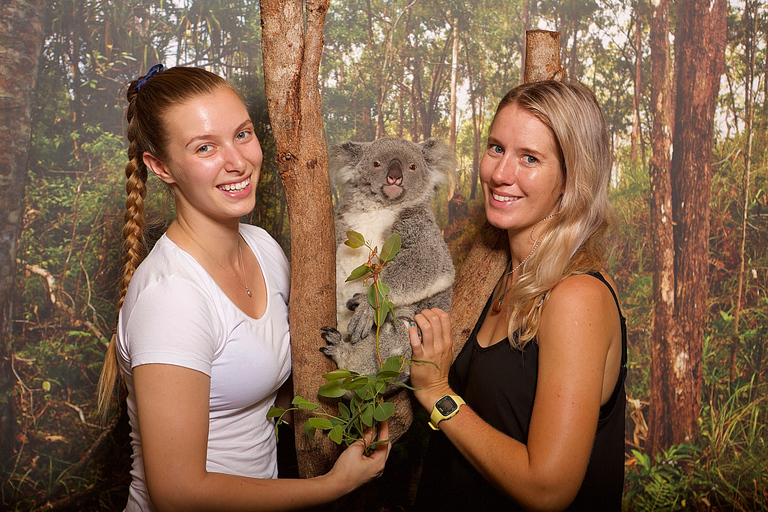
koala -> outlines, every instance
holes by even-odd
[[[329,152],[330,167],[340,198],[336,213],[337,267],[337,329],[324,327],[322,336],[328,344],[320,350],[333,359],[339,368],[345,368],[363,374],[374,374],[380,369],[376,349],[375,309],[368,302],[362,279],[344,282],[353,269],[365,263],[368,253],[366,248],[352,249],[344,244],[347,230],[359,231],[379,252],[390,234],[397,233],[401,236],[401,251],[384,268],[380,278],[390,289],[388,298],[394,305],[395,321],[390,313],[380,330],[379,341],[382,362],[392,355],[411,355],[408,327],[415,315],[424,309],[437,307],[447,311],[450,307],[455,272],[451,255],[438,227],[430,204],[435,192],[455,166],[455,156],[445,144],[433,138],[418,144],[398,138],[382,138],[371,142],[345,142],[332,146]],[[400,380],[407,380],[411,367],[407,366]]]

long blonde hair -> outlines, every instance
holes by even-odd
[[[611,223],[613,215],[607,194],[612,162],[608,130],[599,105],[593,93],[579,82],[565,81],[543,81],[520,85],[507,93],[498,106],[494,120],[503,107],[515,105],[530,112],[551,130],[560,154],[560,162],[565,184],[557,215],[550,221],[537,250],[524,265],[519,277],[511,286],[508,292],[510,313],[508,332],[510,343],[519,348],[524,347],[537,334],[540,318],[540,306],[546,295],[556,284],[570,275],[601,269],[605,258],[604,235]]]
[[[122,306],[131,280],[146,251],[144,232],[145,221],[144,212],[144,202],[147,191],[148,170],[143,160],[144,152],[149,153],[162,161],[167,159],[168,134],[164,116],[168,109],[199,95],[211,93],[222,87],[231,87],[223,78],[200,68],[174,67],[148,77],[141,77],[128,85],[126,96],[128,103],[126,114],[127,126],[126,133],[129,143],[127,154],[129,161],[125,168],[127,198],[126,202],[125,223],[122,231],[124,255],[124,265],[119,286],[118,313]],[[120,377],[114,333],[108,347],[98,386],[98,410],[102,418],[107,418]]]

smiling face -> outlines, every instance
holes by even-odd
[[[187,101],[169,108],[164,117],[164,126],[168,134],[167,159],[161,162],[148,153],[143,154],[145,163],[159,178],[170,185],[173,191],[179,216],[204,216],[214,220],[236,219],[251,212],[255,205],[255,189],[258,181],[263,155],[250,118],[240,97],[230,87],[220,87],[212,92],[195,96]]]
[[[531,113],[515,104],[502,107],[491,126],[486,150],[480,164],[480,178],[484,195],[486,216],[491,225],[509,232],[510,237],[518,233],[527,233],[540,221],[556,211],[558,202],[564,190],[564,178],[560,162],[560,154],[553,134],[550,129]]]

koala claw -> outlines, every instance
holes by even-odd
[[[338,352],[338,346],[342,341],[342,336],[338,330],[329,326],[320,327],[322,332],[321,337],[330,345],[321,347],[318,349],[327,356],[332,357]]]

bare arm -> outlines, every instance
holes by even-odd
[[[584,478],[597,426],[600,404],[607,400],[602,389],[612,389],[616,379],[614,371],[606,372],[606,360],[610,360],[609,367],[618,369],[621,360],[612,361],[619,352],[611,348],[621,344],[618,314],[609,291],[603,284],[588,276],[574,276],[560,283],[551,293],[545,305],[537,338],[539,345],[539,374],[527,445],[519,442],[487,425],[469,406],[463,406],[457,415],[440,423],[440,428],[459,450],[485,478],[524,507],[531,510],[562,510],[574,499]],[[441,367],[440,372],[431,365],[414,363],[411,368],[411,383],[422,389],[414,394],[428,412],[442,395],[453,394],[446,379],[452,359],[449,316],[437,309],[417,314],[416,321],[422,331],[424,343],[420,345],[413,326],[411,338],[415,359],[434,361]]]
[[[206,472],[210,381],[209,377],[198,371],[172,365],[148,364],[134,368],[134,378],[147,486],[153,503],[159,511],[182,510],[186,511],[209,510],[294,510],[307,508],[332,501],[376,477],[382,472],[390,449],[390,445],[383,445],[370,457],[364,456],[362,443],[353,444],[342,454],[329,474],[306,480],[258,479]],[[382,435],[388,435],[383,424]]]

